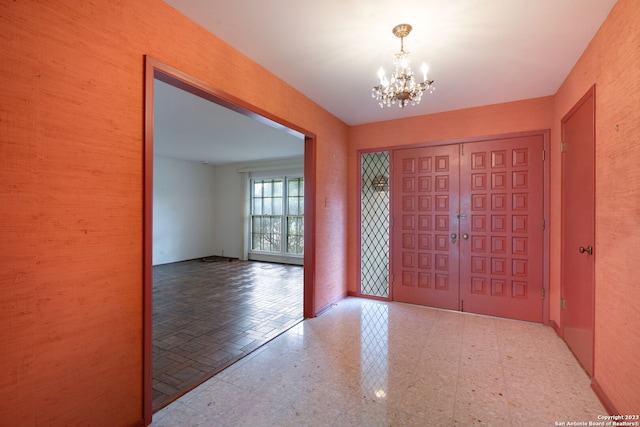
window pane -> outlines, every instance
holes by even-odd
[[[263,184],[262,186],[262,181],[254,181],[254,197],[261,197],[262,195],[262,190]]]
[[[276,252],[281,252],[281,230],[282,222],[280,217],[271,217],[271,251]]]
[[[257,233],[253,233],[252,236],[252,250],[261,250],[260,243],[261,238],[261,234]]]
[[[283,184],[282,180],[274,180],[273,193],[273,204],[272,215],[283,215]]]
[[[272,198],[268,197],[265,197],[263,200],[264,205],[262,214],[267,215],[271,215],[272,213]]]
[[[263,181],[263,196],[266,197],[270,197],[272,194],[273,185],[272,181]]]
[[[257,217],[253,217],[252,220],[252,232],[255,233],[260,233],[260,226],[261,218]]]
[[[289,180],[288,185],[288,190],[289,196],[297,196],[298,194],[298,181],[294,179],[293,180]]]
[[[282,188],[283,190],[282,181],[280,180],[274,180],[273,183],[273,196],[283,197],[282,196]]]
[[[271,216],[272,232],[275,233],[280,234],[281,230],[282,221],[281,217],[273,216],[272,218]]]
[[[299,214],[298,209],[298,198],[296,197],[288,197],[288,214],[291,215],[297,215]]]
[[[252,214],[255,215],[262,215],[263,211],[262,206],[262,199],[260,198],[254,198],[253,201],[252,210]]]
[[[282,197],[275,197],[271,200],[273,200],[273,207],[272,211],[273,215],[282,215]]]
[[[303,217],[299,217],[288,216],[287,219],[287,253],[294,254],[303,254],[304,241],[303,238],[304,231],[303,221],[304,221]]]
[[[280,253],[281,229],[280,231],[281,221],[280,217],[266,217],[256,217],[252,218],[252,226],[251,249],[256,251],[273,252]]]
[[[303,213],[302,205],[301,203],[303,199],[303,178],[294,178],[288,180],[288,191],[289,189],[287,204],[287,213],[290,215],[302,215]]]
[[[264,224],[263,218],[258,217],[252,219],[253,223],[252,245],[252,249],[257,250],[262,250],[263,246],[262,241],[263,240]]]

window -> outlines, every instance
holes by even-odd
[[[287,179],[288,184],[287,197],[287,224],[286,239],[287,243],[286,252],[290,254],[303,255],[304,231],[304,178]]]
[[[304,177],[285,177],[280,178],[258,179],[251,179],[251,252],[288,256],[303,256],[304,238]]]
[[[389,254],[390,232],[390,213],[388,184],[389,174],[389,151],[381,152],[362,153],[361,158],[361,276],[361,294],[385,297],[389,297]]]

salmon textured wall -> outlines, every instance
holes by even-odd
[[[553,151],[559,151],[561,119],[594,83],[596,106],[596,187],[595,274],[596,285],[594,379],[617,410],[624,414],[637,414],[640,408],[640,358],[637,353],[640,348],[640,280],[638,274],[638,249],[640,245],[640,11],[637,0],[619,0],[555,96],[555,125],[552,136]],[[555,163],[552,170],[552,186],[561,188],[561,164]],[[552,270],[554,283],[559,283],[559,265]],[[557,211],[553,224],[559,227],[560,217]],[[559,235],[555,247],[559,255]],[[556,203],[561,200],[558,193]]]
[[[553,122],[553,97],[545,97],[534,99],[447,112],[355,126],[350,129],[349,146],[349,206],[348,275],[349,291],[356,293],[359,289],[358,275],[359,271],[359,248],[358,234],[359,226],[358,207],[360,203],[358,150],[373,149],[381,149],[419,143],[445,141],[518,132],[551,129]],[[424,102],[429,102],[428,96]]]
[[[131,425],[142,421],[143,203],[144,55],[148,55],[318,136],[315,153],[318,206],[316,216],[317,241],[315,249],[316,309],[326,305],[346,293],[346,232],[347,126],[280,80],[159,0],[122,2],[103,0],[19,0],[0,3],[0,73],[3,99],[0,108],[0,206],[0,261],[0,308],[2,373],[0,377],[0,425]]]

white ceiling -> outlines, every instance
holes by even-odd
[[[354,125],[551,95],[555,93],[608,14],[615,0],[310,0],[163,0],[170,5],[285,81],[302,93],[350,125]],[[432,94],[426,94],[419,106],[380,108],[371,95],[371,87],[377,83],[377,70],[381,65],[390,72],[394,53],[399,52],[399,41],[390,30],[399,23],[412,24],[413,31],[405,40],[405,50],[411,52],[415,72],[423,61],[430,65],[429,78],[434,79],[437,90]]]
[[[258,121],[172,86],[156,79],[154,83],[154,154],[160,156],[208,163],[214,165],[262,160],[301,157],[304,153],[304,138],[301,134],[297,136]]]

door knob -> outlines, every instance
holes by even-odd
[[[462,235],[462,237],[465,241],[466,240],[469,238],[469,234],[465,233]]]
[[[585,252],[590,255],[594,254],[593,253],[593,250],[592,246],[587,246],[586,248],[581,246],[579,249],[580,254],[581,253],[585,253]]]
[[[457,234],[455,233],[451,233],[450,238],[451,236],[451,243],[455,243],[457,238]]]

